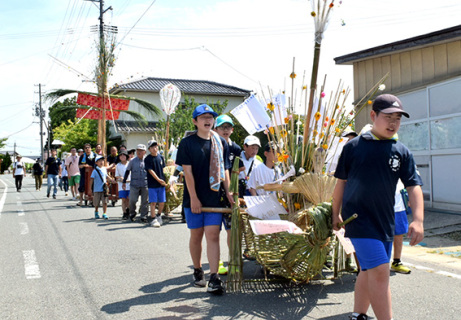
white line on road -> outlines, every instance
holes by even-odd
[[[0,180],[5,187],[3,194],[0,200],[0,216],[1,218],[1,213],[3,209],[4,204],[6,200],[6,198],[8,187],[5,182],[2,181],[4,180]]]
[[[23,209],[18,209],[17,212],[18,212],[18,216],[24,216],[25,214]]]
[[[24,250],[23,253],[24,260],[25,272],[26,279],[36,279],[41,278],[41,276],[39,268],[34,250]]]
[[[454,274],[449,272],[441,271],[439,271],[435,273],[446,276],[455,278],[460,279],[461,279],[461,275]]]
[[[25,235],[29,233],[29,228],[27,223],[25,222],[21,222],[19,223],[20,225],[20,233],[21,235]]]

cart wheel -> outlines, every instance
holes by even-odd
[[[116,201],[114,200],[112,200],[112,206],[115,207]]]

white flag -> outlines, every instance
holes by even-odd
[[[241,104],[233,109],[231,112],[237,119],[247,132],[251,134],[265,130],[267,125],[269,125],[271,121],[264,108],[255,96],[253,94],[248,98]]]

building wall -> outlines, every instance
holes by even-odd
[[[423,88],[428,85],[455,77],[461,75],[461,40],[446,43],[433,45],[402,52],[377,57],[353,63],[354,81],[354,100],[358,101],[369,92],[378,81],[388,73],[389,75],[385,82],[386,88],[386,92],[397,94]],[[371,122],[369,115],[372,107],[368,106],[357,116],[356,127],[361,128],[367,123]]]

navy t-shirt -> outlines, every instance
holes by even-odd
[[[50,157],[46,159],[45,166],[49,166],[47,168],[47,174],[56,175],[60,174],[59,173],[59,168],[61,164],[61,162],[60,158]]]
[[[176,163],[181,166],[186,165],[191,165],[194,179],[197,196],[203,207],[220,207],[220,192],[211,191],[209,177],[210,164],[211,144],[211,140],[207,140],[200,138],[196,133],[181,140],[178,149]],[[229,158],[228,143],[221,137],[221,141],[223,146],[223,150],[224,168],[228,170],[232,167]],[[190,197],[186,182],[184,185],[183,207],[187,208],[191,208]]]
[[[153,170],[160,179],[165,180],[163,169],[165,166],[165,162],[162,156],[161,155],[153,156],[150,154],[146,156],[144,160],[145,168],[147,175],[148,188],[158,188],[163,186],[150,174],[148,170]]]
[[[385,241],[393,241],[395,221],[394,207],[396,187],[399,177],[406,187],[422,185],[422,181],[417,171],[413,156],[406,146],[395,140],[374,140],[370,137],[360,136],[347,143],[342,151],[335,174],[338,179],[347,180],[343,196],[342,211],[343,221],[355,214],[359,217],[346,225],[346,236],[352,238],[370,238]]]
[[[234,142],[232,140],[231,143],[228,144],[229,154],[229,159],[231,163],[231,168],[229,171],[231,175],[231,171],[234,164],[235,158],[240,156],[242,150],[240,146]],[[239,163],[239,168],[244,167],[243,162],[240,158]]]

